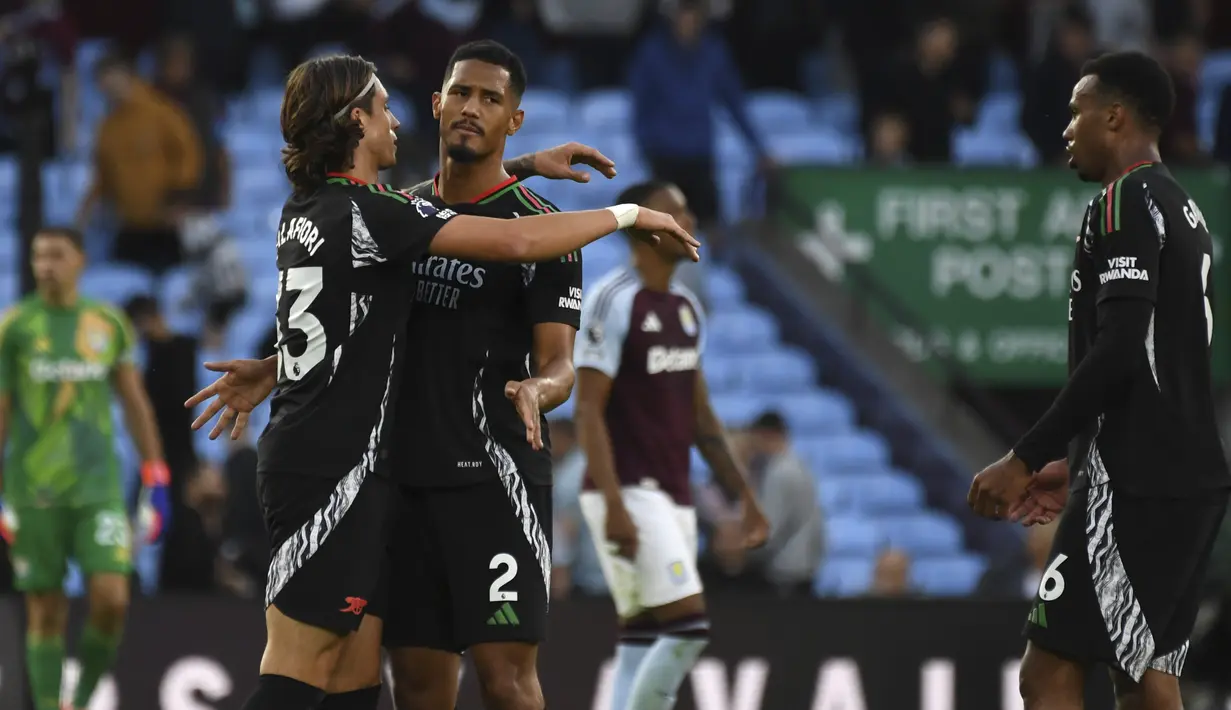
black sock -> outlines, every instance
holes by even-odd
[[[379,703],[382,686],[378,685],[366,688],[342,693],[327,695],[319,706],[319,710],[375,710]]]
[[[263,674],[259,676],[258,688],[243,706],[243,710],[317,710],[325,697],[325,691],[297,680],[284,676]]]

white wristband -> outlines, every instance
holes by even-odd
[[[630,204],[626,203],[605,208],[610,211],[617,219],[617,228],[622,230],[631,228],[636,224],[640,207],[635,204]]]

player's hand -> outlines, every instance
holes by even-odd
[[[147,545],[159,541],[169,524],[171,512],[171,502],[169,493],[170,473],[166,463],[162,461],[146,461],[141,468],[142,489],[138,505],[138,535]]]
[[[1066,504],[1069,493],[1069,473],[1067,461],[1062,459],[1048,464],[1031,478],[1024,500],[1009,509],[1008,518],[1025,526],[1050,523],[1058,517]]]
[[[1024,500],[1032,477],[1024,462],[1011,453],[989,466],[975,476],[968,494],[968,505],[980,516],[992,519],[1001,519],[1009,514],[1010,508]]]
[[[221,415],[209,435],[211,440],[217,439],[232,421],[231,440],[238,440],[245,430],[251,412],[271,394],[276,384],[276,364],[271,360],[242,359],[219,362],[208,362],[203,365],[210,371],[225,373],[221,377],[185,402],[185,407],[190,408],[209,401],[207,408],[192,424],[192,430],[199,430],[222,410]]]
[[[658,244],[662,238],[675,239],[685,246],[687,254],[692,261],[699,261],[698,249],[701,243],[681,227],[671,215],[644,207],[640,207],[637,213],[637,219],[630,233],[637,238],[652,244]]]
[[[505,395],[514,405],[526,428],[526,439],[535,451],[541,450],[543,446],[542,439],[538,382],[532,378],[520,382],[516,381],[510,381],[506,383],[504,391]]]
[[[614,178],[617,174],[615,163],[595,148],[576,142],[572,142],[534,153],[533,158],[534,169],[538,176],[550,179],[565,179],[580,183],[589,183],[591,174],[583,170],[576,169],[572,166],[583,165],[597,170],[608,179]]]
[[[745,496],[743,503],[742,524],[742,544],[747,549],[756,549],[765,545],[769,537],[770,525],[768,520],[759,504],[753,496],[750,494]]]
[[[15,516],[12,511],[5,507],[1,498],[0,500],[0,539],[4,540],[7,545],[12,546],[18,524]]]
[[[616,554],[630,561],[635,560],[639,546],[637,528],[624,505],[620,503],[615,505],[608,505],[605,528],[605,536],[608,542],[616,548]]]

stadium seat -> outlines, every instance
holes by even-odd
[[[828,596],[849,597],[862,595],[870,588],[875,570],[875,560],[869,557],[830,558],[825,560],[818,571],[814,586],[814,593],[820,596]]]
[[[274,301],[262,299],[258,293],[257,303],[268,306],[264,308],[250,306],[234,316],[228,325],[226,341],[226,357],[246,358],[263,357],[267,354],[257,352],[259,345],[269,334],[275,323]]]
[[[775,409],[781,414],[794,434],[798,436],[833,435],[846,435],[852,428],[854,416],[853,407],[845,397],[832,391],[816,388],[806,388],[792,393],[779,393],[765,398],[767,407]]]
[[[987,560],[980,556],[960,554],[944,557],[916,559],[911,564],[911,582],[916,591],[933,596],[966,596],[974,592],[987,566]]]
[[[573,117],[571,103],[568,96],[561,92],[542,88],[532,88],[527,90],[520,103],[520,107],[525,113],[524,129],[533,133],[544,132],[564,131],[568,130]]]
[[[751,122],[757,130],[766,135],[784,131],[805,131],[811,126],[811,112],[807,99],[799,94],[783,91],[758,91],[747,96],[747,109]]]
[[[729,269],[719,266],[713,266],[706,271],[706,298],[709,310],[716,312],[732,307],[744,306],[745,294],[744,286],[737,274]]]
[[[286,199],[289,189],[286,178],[276,170],[263,166],[255,167],[238,168],[232,172],[232,187],[233,199],[237,205],[253,205],[258,206],[279,205]]]
[[[867,515],[910,513],[923,510],[925,502],[925,493],[922,485],[914,476],[890,470],[839,475],[823,474],[819,476],[823,484],[827,485],[832,483],[847,486],[849,501],[853,508]]]
[[[20,258],[21,245],[16,230],[9,229],[6,224],[0,223],[0,264],[15,265],[16,260]],[[8,272],[14,269],[7,269]]]
[[[632,104],[631,97],[627,91],[618,89],[603,89],[587,93],[578,100],[578,106],[581,122],[586,128],[602,131],[626,131],[631,123]]]
[[[1215,136],[1217,128],[1218,114],[1220,109],[1221,95],[1213,92],[1203,92],[1198,99],[1196,112],[1198,139],[1203,150],[1210,151],[1214,148]]]
[[[155,280],[149,272],[140,268],[115,264],[103,264],[89,268],[83,274],[79,289],[86,296],[108,302],[120,307],[129,299],[138,295],[153,295],[156,290]]]
[[[856,515],[845,515],[832,517],[826,524],[826,555],[835,557],[859,555],[872,556],[887,543],[885,533],[873,520]]]
[[[729,118],[715,118],[715,139],[718,168],[721,175],[733,171],[740,173],[748,173],[754,165],[756,156],[745,137]]]
[[[1201,92],[1218,93],[1226,86],[1231,85],[1231,49],[1208,53],[1204,59],[1201,68],[1199,79],[1199,84]]]
[[[960,551],[962,547],[963,537],[961,527],[950,516],[928,511],[923,511],[899,516],[885,516],[879,522],[890,544],[917,557],[928,555],[944,555]]]
[[[981,130],[961,128],[955,131],[953,149],[955,164],[962,166],[1007,166],[1023,168],[1032,167],[1037,163],[1037,154],[1033,146],[1025,136],[1018,131]]]
[[[690,480],[694,486],[705,486],[712,482],[712,473],[700,452],[695,446],[690,449]]]
[[[741,429],[747,426],[766,409],[762,401],[745,393],[737,394],[711,394],[711,402],[715,413],[725,426],[730,429]]]
[[[710,393],[716,395],[738,393],[744,389],[745,380],[743,375],[745,364],[742,359],[718,355],[707,359],[704,364],[705,377]]]
[[[4,309],[13,305],[17,301],[20,288],[20,284],[14,273],[0,273],[0,309]]]
[[[186,333],[199,332],[203,322],[201,305],[196,303],[193,297],[193,288],[196,274],[190,267],[180,267],[169,271],[163,276],[159,296],[162,310],[173,330]]]
[[[864,431],[839,432],[799,438],[796,445],[799,452],[820,475],[862,474],[875,471],[885,471],[889,466],[890,453],[886,442],[879,435]]]
[[[284,144],[281,135],[270,127],[256,124],[232,121],[225,124],[222,139],[238,164],[252,164],[258,161],[269,161],[272,170]]]
[[[793,348],[783,348],[779,350],[741,358],[744,368],[743,380],[763,394],[799,393],[814,387],[816,378],[816,369],[814,359]]]
[[[714,313],[709,320],[709,334],[707,338],[707,346],[711,351],[738,354],[749,354],[763,352],[771,348],[778,338],[778,327],[776,321],[766,313],[756,308],[743,308]]]
[[[858,96],[848,93],[830,94],[817,101],[815,106],[816,122],[821,125],[848,135],[856,133],[860,114],[860,102]]]
[[[803,133],[779,133],[769,134],[766,138],[768,152],[778,162],[785,165],[829,164],[838,165],[848,164],[860,158],[863,151],[862,145],[852,136],[829,129],[818,127]]]
[[[997,93],[991,94],[984,98],[979,107],[976,119],[976,126],[978,130],[993,133],[1016,132],[1020,124],[1021,96],[1015,92],[1010,93]]]

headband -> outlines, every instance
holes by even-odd
[[[354,98],[347,102],[345,106],[334,115],[334,120],[341,120],[348,112],[353,107],[350,105],[357,101],[369,92],[374,87],[377,80],[376,74],[374,72],[370,79],[364,87]]]

